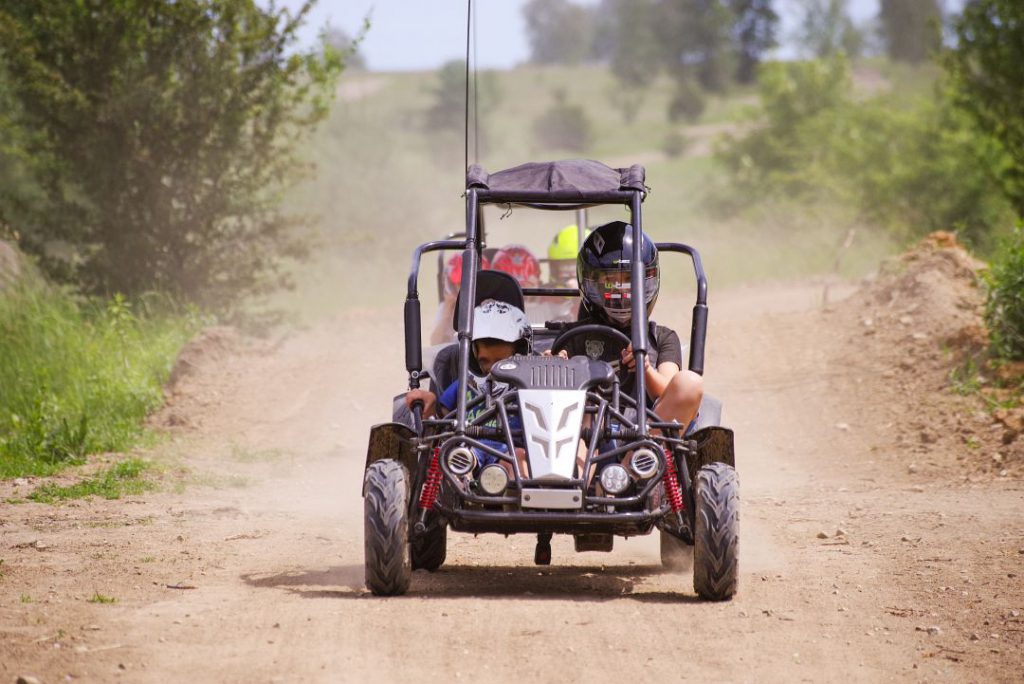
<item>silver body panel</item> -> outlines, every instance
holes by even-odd
[[[582,490],[578,488],[570,489],[538,489],[528,488],[523,490],[521,504],[523,508],[574,510],[582,508],[583,498]]]
[[[585,391],[523,389],[518,392],[531,478],[556,481],[572,479],[576,462],[577,450],[584,414],[586,395]]]

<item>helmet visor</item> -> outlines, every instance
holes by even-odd
[[[592,303],[601,307],[616,320],[627,320],[632,310],[632,294],[631,271],[624,269],[594,269],[585,270],[582,287],[585,298]],[[658,278],[658,270],[655,265],[645,268],[645,303],[649,303],[657,296],[659,283]],[[621,316],[625,313],[625,319]]]

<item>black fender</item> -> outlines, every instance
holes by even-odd
[[[704,466],[711,463],[720,462],[735,467],[734,433],[731,429],[718,426],[709,426],[700,429],[689,435],[688,439],[695,443],[696,449],[687,456],[687,465],[691,483],[696,481],[697,472]]]
[[[388,458],[401,462],[406,468],[411,477],[415,477],[418,471],[416,451],[412,440],[417,436],[412,428],[402,423],[391,422],[372,426],[370,431],[364,472],[374,462]],[[365,483],[362,493],[365,497]]]

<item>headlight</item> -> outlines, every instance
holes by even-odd
[[[465,475],[471,472],[476,466],[476,458],[470,449],[463,446],[459,446],[451,450],[446,456],[448,468],[454,475],[459,476]]]
[[[508,476],[504,468],[498,464],[494,463],[487,466],[482,469],[479,477],[480,488],[488,495],[499,495],[505,490],[508,484],[509,480]]]
[[[609,464],[601,471],[600,478],[601,485],[605,492],[615,495],[622,493],[628,486],[630,482],[629,476],[625,468],[618,464]]]
[[[631,470],[640,478],[646,479],[654,476],[658,469],[659,461],[658,457],[652,450],[645,448],[641,448],[634,451],[629,461]]]

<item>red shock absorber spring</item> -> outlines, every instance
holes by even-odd
[[[669,450],[665,448],[664,452],[666,457],[666,467],[663,479],[667,498],[674,513],[678,513],[684,509],[683,497],[674,460]]]
[[[442,477],[442,474],[439,463],[439,448],[435,448],[429,465],[419,502],[419,507],[423,510],[429,510],[433,508],[436,502]]]

